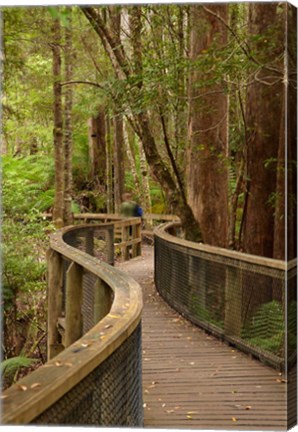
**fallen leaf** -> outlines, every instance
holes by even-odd
[[[112,327],[112,325],[110,324],[107,325],[103,328],[108,329]]]
[[[192,416],[188,415],[185,417],[188,419],[192,419]]]
[[[191,362],[188,364],[193,365],[195,364],[195,362]]]
[[[235,422],[237,422],[237,419],[234,417],[232,417],[232,421]]]
[[[164,402],[162,405],[163,409],[166,405]]]
[[[69,366],[69,367],[73,366],[73,364],[69,362],[67,362],[66,361],[65,366]]]
[[[27,391],[27,386],[23,385],[18,385],[19,389],[23,391]]]
[[[244,408],[247,410],[253,409],[252,408],[252,406],[249,406],[249,405]]]
[[[7,397],[8,399],[8,395],[1,395],[0,398],[2,400],[6,399]]]
[[[30,388],[33,389],[41,386],[41,383],[36,383],[32,384]]]
[[[190,415],[192,414],[196,414],[199,412],[197,411],[190,411],[186,413]]]
[[[232,390],[233,395],[234,394],[237,393],[237,390]]]
[[[144,402],[143,407],[146,408],[147,406],[146,402],[145,404]]]
[[[62,366],[62,362],[60,361],[56,361],[55,364],[57,367],[61,367]]]
[[[121,318],[121,316],[117,315],[108,314],[110,315],[108,316],[116,319]]]
[[[173,410],[167,410],[165,411],[169,414],[176,412]]]

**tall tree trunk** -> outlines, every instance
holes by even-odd
[[[122,115],[115,112],[113,120],[114,126],[114,194],[115,212],[119,213],[122,200],[122,196],[124,192],[124,183],[125,167],[124,138],[123,123],[123,119]]]
[[[284,50],[283,41],[284,29],[283,24],[285,15],[277,13],[278,3],[249,3],[249,33],[252,37],[256,35],[262,35],[262,39],[256,43],[255,51],[258,55],[258,60],[263,64],[269,64],[275,61],[274,66],[278,66],[281,74],[261,68],[255,75],[257,79],[248,87],[246,112],[248,135],[247,164],[248,190],[246,206],[243,222],[243,247],[245,252],[268,257],[273,257],[274,231],[274,199],[276,191],[277,177],[277,167],[278,153],[280,138],[285,132],[278,127],[282,114],[283,86],[282,82],[283,76],[283,54]],[[266,46],[266,34],[271,44],[270,50]],[[280,126],[284,128],[284,121]],[[275,32],[271,33],[274,27]]]
[[[53,218],[54,224],[58,227],[63,226],[64,208],[64,165],[63,142],[63,127],[62,104],[61,75],[61,28],[59,19],[55,19],[52,28],[53,41],[51,46],[53,55],[53,81],[54,103],[54,128],[53,132],[54,136],[54,147],[55,169],[55,195],[53,211]]]
[[[287,12],[287,65],[288,69],[286,78],[287,80],[287,106],[286,110],[287,116],[287,131],[286,154],[287,164],[286,169],[287,175],[286,179],[287,197],[287,240],[286,259],[291,260],[297,256],[297,225],[296,221],[297,215],[297,169],[296,165],[297,159],[297,9],[289,3],[286,4]]]
[[[204,241],[209,244],[223,247],[227,247],[228,227],[228,177],[227,166],[225,162],[227,147],[227,98],[213,71],[202,71],[198,68],[193,68],[190,76],[189,89],[189,137],[190,145],[188,153],[188,177],[187,181],[189,202],[196,217],[200,224]],[[207,12],[202,6],[195,5],[191,6],[191,44],[190,59],[194,62],[207,55],[209,49],[215,50],[223,47],[227,40],[227,31],[220,19],[213,14],[220,16],[222,20],[227,20],[227,5],[220,4],[207,6],[212,13]],[[214,84],[202,86],[203,81],[217,79]]]
[[[280,134],[278,146],[277,166],[276,187],[276,191],[274,215],[274,228],[273,251],[273,257],[277,259],[284,260],[285,258],[285,229],[286,225],[285,202],[285,132],[285,92],[282,96],[282,106],[280,122]]]
[[[106,119],[105,123],[106,127],[106,182],[107,188],[106,186],[107,202],[107,212],[112,214],[114,210],[113,203],[113,151],[111,133],[111,128],[109,112],[106,112]]]
[[[124,138],[126,154],[128,159],[129,169],[133,177],[134,182],[137,195],[140,195],[140,184],[137,170],[135,157],[134,136],[134,132],[130,130],[128,125],[126,121],[124,124]]]
[[[105,182],[106,178],[106,132],[105,115],[105,111],[104,107],[98,107],[98,114],[88,120],[89,149],[89,177],[92,184],[96,187],[100,187],[104,189]]]
[[[148,166],[145,155],[142,142],[139,139],[138,141],[140,160],[141,182],[141,193],[142,199],[141,201],[144,208],[144,212],[146,213],[150,213],[151,211],[151,199],[150,194],[149,175],[149,171]]]
[[[65,157],[64,172],[65,175],[64,180],[65,183],[64,188],[64,224],[69,225],[73,223],[73,218],[71,209],[72,197],[72,156],[73,152],[72,147],[73,147],[72,136],[72,104],[73,100],[72,93],[72,87],[67,85],[65,92],[65,124],[64,147],[64,159]],[[67,82],[72,80],[72,59],[73,55],[72,48],[72,9],[70,7],[68,17],[68,25],[65,29],[65,79]]]

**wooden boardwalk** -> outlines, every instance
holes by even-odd
[[[191,324],[170,308],[155,291],[153,280],[153,249],[145,246],[143,256],[120,265],[123,271],[127,272],[142,285],[144,294],[143,333],[143,388],[145,427],[203,429],[285,430],[287,425],[286,396],[286,385],[283,378],[279,372],[266,366],[211,336]]]

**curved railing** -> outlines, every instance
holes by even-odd
[[[282,261],[260,257],[183,240],[179,223],[167,223],[155,229],[155,281],[157,289],[164,299],[181,314],[206,330],[281,370],[289,367],[296,362],[296,313],[297,309],[296,260],[287,263]]]
[[[141,288],[133,279],[112,267],[113,259],[113,224],[101,224],[66,228],[51,236],[48,265],[48,362],[44,365],[9,388],[2,395],[2,424],[29,424],[91,425],[110,426],[143,426],[141,362],[141,322],[142,300]],[[101,262],[105,258],[107,262]]]

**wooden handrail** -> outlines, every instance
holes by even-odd
[[[193,242],[179,238],[167,232],[172,229],[176,229],[181,227],[180,222],[171,222],[160,225],[153,231],[160,237],[178,246],[182,246],[190,248],[197,251],[204,252],[215,255],[218,255],[240,261],[259,266],[264,266],[273,269],[280,270],[285,272],[294,269],[297,265],[297,260],[296,258],[290,261],[286,261],[254,255],[209,245],[206,244]]]
[[[76,229],[72,227],[63,229],[51,236],[50,247],[56,258],[64,257],[76,266],[76,272],[79,267],[93,274],[99,281],[103,281],[113,292],[113,303],[107,315],[90,330],[79,339],[45,364],[4,391],[2,395],[2,424],[28,424],[44,412],[96,368],[116,350],[132,333],[140,323],[142,308],[142,295],[140,285],[127,275],[107,264],[65,243],[63,237],[71,230]],[[60,275],[57,280],[59,284]]]

